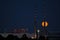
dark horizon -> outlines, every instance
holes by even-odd
[[[29,33],[30,32],[33,32],[34,30],[33,23],[34,25],[34,0],[1,0],[0,3],[1,3],[0,8],[1,12],[0,10],[0,32],[11,31],[13,31],[10,29],[13,29],[18,28],[16,29],[21,28],[28,28]],[[46,18],[46,22],[47,20],[49,24],[48,27],[46,29],[50,32],[60,32],[60,0],[46,0],[46,12],[45,14]],[[37,27],[38,28],[42,29],[41,22],[43,21],[44,13],[42,13],[43,9],[42,7],[43,3],[42,4],[43,0],[36,0],[38,1],[37,5],[38,3],[38,8],[37,19],[37,23],[39,23]]]

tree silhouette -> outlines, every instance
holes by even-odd
[[[10,35],[7,36],[6,40],[18,40],[20,39],[16,36],[14,36],[10,34]]]
[[[5,39],[1,34],[0,36],[0,40],[4,40]]]
[[[22,38],[21,36],[21,40],[28,40],[28,38],[26,34],[23,34]]]

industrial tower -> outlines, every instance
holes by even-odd
[[[38,12],[38,7],[37,0],[34,0],[34,27],[35,39],[36,37],[36,32],[37,28],[36,30],[37,24],[37,19],[36,21]]]

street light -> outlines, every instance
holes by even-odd
[[[40,30],[39,29],[37,30],[38,34],[38,40],[39,38],[39,34]]]

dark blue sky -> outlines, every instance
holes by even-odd
[[[1,0],[0,3],[0,11],[1,9],[0,14],[0,32],[2,29],[2,32],[6,31],[10,31],[10,30],[15,28],[19,28],[23,27],[24,28],[28,28],[30,32],[32,31],[33,33],[33,29],[34,17],[34,0]],[[47,16],[46,19],[49,23],[49,27],[48,25],[47,29],[50,33],[51,32],[60,32],[60,2],[59,4],[60,1],[58,0],[47,0],[46,3],[46,11],[45,15]],[[43,21],[44,14],[42,13],[43,7],[42,9],[43,2],[42,4],[43,0],[38,0],[38,11],[37,18],[37,22],[40,23],[39,28],[43,28],[41,26],[42,19]],[[23,25],[23,26],[22,27],[22,25]]]

